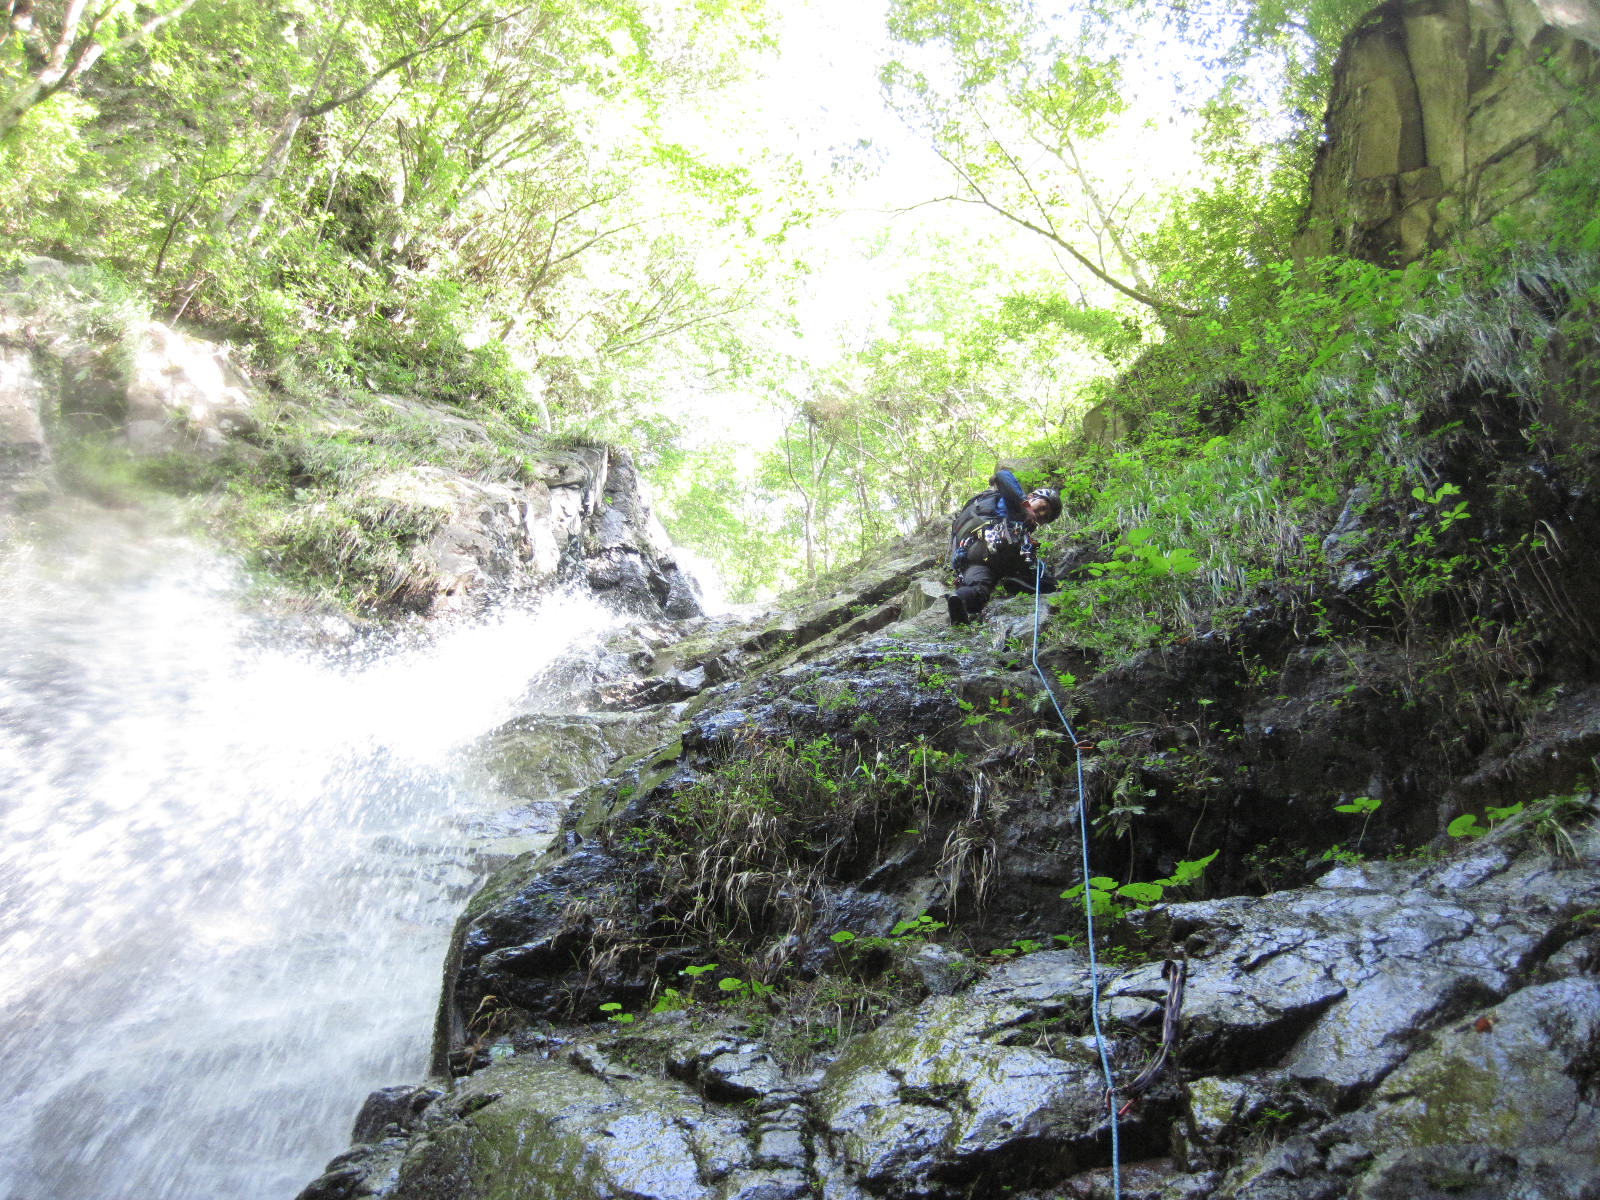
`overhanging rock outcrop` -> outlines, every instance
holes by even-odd
[[[1600,8],[1591,0],[1393,0],[1373,10],[1346,39],[1338,61],[1326,122],[1326,138],[1312,175],[1309,218],[1295,245],[1301,259],[1339,253],[1401,266],[1454,238],[1469,235],[1504,213],[1528,209],[1544,171],[1559,159],[1577,130],[1592,121],[1592,95],[1600,74]]]

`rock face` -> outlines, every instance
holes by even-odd
[[[1559,157],[1600,77],[1600,9],[1588,0],[1394,0],[1370,12],[1342,47],[1326,121],[1327,137],[1314,170],[1309,220],[1295,247],[1301,258],[1343,253],[1383,264],[1403,265],[1528,203],[1541,174]]]
[[[1288,826],[1301,846],[1353,836],[1327,797],[1365,792],[1387,800],[1369,840],[1438,825],[1430,798],[1453,777],[1497,804],[1572,785],[1592,736],[1593,691],[1552,711],[1550,727],[1437,775],[1416,747],[1433,736],[1422,717],[1374,685],[1387,669],[1378,653],[1336,667],[1273,621],[1106,669],[1067,647],[1044,651],[1044,673],[1084,679],[1069,703],[1089,742],[1084,779],[1096,812],[1142,797],[1139,852],[1105,829],[1090,843],[1094,862],[1132,855],[1118,875],[1144,879],[1173,871],[1174,846],[1221,850],[1194,899],[1176,884],[1154,906],[1102,914],[1099,959],[1085,953],[1081,905],[1061,892],[1081,875],[1072,747],[1018,645],[1031,626],[1031,597],[995,601],[976,629],[952,631],[928,601],[938,559],[910,543],[819,602],[747,624],[707,623],[686,639],[641,626],[596,658],[591,714],[514,721],[486,747],[512,787],[608,774],[573,803],[554,849],[510,861],[468,906],[447,971],[433,1087],[378,1092],[357,1121],[354,1146],[303,1192],[303,1200],[647,1197],[701,1200],[942,1200],[1001,1194],[1036,1200],[1112,1196],[1112,1116],[1104,1097],[1108,1069],[1117,1085],[1117,1161],[1125,1197],[1266,1198],[1600,1196],[1593,1044],[1600,1022],[1600,833],[1590,792],[1549,800],[1486,837],[1391,861],[1266,863],[1261,855]],[[1170,1066],[1134,1088],[1159,1045],[1178,962],[1186,965]],[[538,743],[561,726],[578,726],[573,753],[540,774]],[[1262,887],[1272,869],[1296,878],[1296,887]]]
[[[1599,843],[1591,832],[1579,849],[1582,863],[1557,861],[1525,842],[1493,840],[1452,861],[1411,869],[1340,869],[1307,890],[1149,909],[1142,922],[1189,962],[1178,1067],[1160,1077],[1117,1118],[1126,1196],[1256,1198],[1472,1196],[1589,1197],[1600,1195],[1600,1108],[1595,1107],[1593,1046],[1600,1031],[1600,942],[1591,917],[1600,898]],[[1110,1126],[1100,1049],[1090,1017],[1097,977],[1082,950],[1042,950],[970,972],[955,995],[932,995],[824,1056],[822,1071],[786,1067],[763,1042],[761,1009],[746,1005],[517,1034],[494,1041],[485,1066],[443,1098],[374,1096],[357,1125],[357,1143],[301,1199],[481,1200],[511,1194],[541,1200],[628,1196],[664,1200],[797,1200],[801,1197],[1109,1196]],[[1147,1059],[1168,991],[1161,962],[1101,965],[1098,998],[1105,1053],[1122,1087]],[[377,1102],[402,1116],[381,1128],[368,1114]]]
[[[473,609],[513,591],[577,581],[640,616],[679,619],[700,613],[696,584],[679,568],[628,453],[608,447],[550,447],[523,436],[514,447],[498,443],[483,423],[402,397],[368,396],[356,401],[326,399],[300,416],[313,440],[380,445],[388,429],[484,462],[521,462],[511,478],[412,461],[397,453],[392,469],[370,473],[331,499],[306,499],[296,514],[309,520],[331,505],[341,506],[340,518],[376,536],[392,525],[407,542],[405,565],[381,587],[383,601],[431,616]],[[189,464],[255,462],[278,453],[265,436],[278,401],[259,390],[231,360],[226,346],[175,331],[159,322],[109,315],[124,332],[114,341],[102,329],[109,316],[88,293],[91,283],[84,271],[47,259],[32,259],[0,286],[0,528],[55,498],[63,489],[55,468],[64,447],[87,440],[109,440],[138,459]],[[290,488],[314,490],[296,476]]]

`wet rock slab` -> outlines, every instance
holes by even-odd
[[[332,1163],[328,1172],[302,1194],[302,1200],[329,1200],[378,1195],[400,1200],[493,1200],[512,1195],[529,1200],[573,1200],[628,1197],[634,1200],[794,1200],[813,1195],[811,1141],[797,1093],[759,1047],[733,1036],[689,1033],[680,1022],[663,1022],[640,1034],[587,1040],[504,1057],[428,1107],[407,1138],[396,1137],[358,1149]]]

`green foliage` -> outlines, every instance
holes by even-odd
[[[1087,893],[1090,910],[1095,917],[1121,918],[1134,908],[1147,907],[1160,902],[1168,889],[1188,885],[1198,881],[1219,852],[1214,851],[1202,859],[1180,861],[1171,876],[1155,881],[1120,884],[1112,877],[1099,876],[1093,877],[1062,892],[1060,898],[1070,900],[1081,899]]]
[[[724,994],[726,1003],[736,1003],[750,999],[761,1000],[771,995],[776,989],[773,985],[754,980],[746,980],[733,976],[726,976],[718,981],[718,990]]]
[[[1332,862],[1348,866],[1357,865],[1364,861],[1364,857],[1355,849],[1347,849],[1338,843],[1324,850],[1318,857],[1318,861]]]
[[[599,1011],[606,1015],[606,1019],[611,1022],[621,1024],[632,1024],[636,1019],[635,1015],[623,1011],[623,1005],[619,1002],[607,1002],[599,1005]]]
[[[1382,804],[1382,799],[1362,794],[1347,802],[1335,805],[1334,811],[1343,813],[1363,816],[1362,826],[1355,848],[1358,853],[1372,815]]]
[[[845,946],[854,951],[866,951],[883,949],[892,945],[896,939],[913,938],[922,939],[948,927],[946,923],[937,920],[925,912],[914,918],[904,919],[895,923],[887,937],[864,936],[845,929],[830,935],[830,940],[837,945]]]
[[[1540,612],[1539,627],[1568,640],[1581,635],[1562,617],[1567,602],[1533,600],[1544,591],[1528,565],[1547,555],[1544,538],[1524,531],[1493,542],[1484,533],[1524,503],[1484,480],[1451,479],[1442,464],[1501,456],[1475,429],[1494,429],[1502,403],[1515,405],[1528,451],[1553,466],[1567,454],[1540,414],[1588,411],[1582,383],[1552,374],[1548,347],[1594,326],[1582,297],[1595,285],[1597,261],[1511,247],[1393,270],[1342,259],[1272,268],[1271,306],[1241,309],[1172,337],[1157,360],[1173,368],[1164,384],[1135,368],[1122,381],[1142,402],[1138,435],[1114,447],[1039,448],[1056,463],[1074,539],[1115,547],[1129,528],[1154,547],[1205,547],[1203,570],[1163,577],[1159,567],[1135,589],[1118,577],[1147,570],[1124,552],[1090,584],[1072,580],[1051,600],[1056,616],[1048,637],[1120,655],[1227,624],[1256,605],[1272,605],[1313,627],[1328,620],[1318,596],[1335,571],[1361,571],[1370,580],[1358,597],[1368,620],[1397,632],[1433,679],[1505,714],[1516,702],[1493,681],[1532,630],[1497,631],[1480,617],[1495,607]],[[1454,622],[1451,648],[1431,645],[1423,631],[1442,618]],[[1228,393],[1202,391],[1204,377],[1234,379]],[[1336,539],[1328,536],[1343,505],[1345,521]]]
[[[257,341],[258,367],[304,387],[360,386],[515,412],[545,429],[632,417],[657,350],[699,356],[698,334],[744,304],[738,282],[703,277],[698,230],[761,247],[771,230],[751,228],[749,163],[715,163],[700,150],[660,138],[658,119],[676,104],[700,105],[762,42],[760,5],[709,4],[665,14],[650,6],[579,0],[525,7],[429,0],[362,0],[323,10],[217,0],[162,25],[169,1],[133,7],[91,0],[87,6],[40,6],[34,34],[0,34],[0,134],[0,227],[13,247],[93,256],[143,284],[172,313]],[[63,90],[40,98],[30,91],[66,15],[81,14],[87,59],[74,48]],[[98,86],[79,89],[78,66],[92,66]]]
[[[1343,813],[1360,814],[1369,816],[1381,806],[1382,800],[1369,796],[1357,796],[1350,802],[1334,806],[1334,811]]]
[[[1449,837],[1473,839],[1485,836],[1496,825],[1520,814],[1524,808],[1522,801],[1508,806],[1491,806],[1485,809],[1485,815],[1488,819],[1488,825],[1483,824],[1475,814],[1462,814],[1451,821],[1445,830]]]
[[[680,1011],[688,1006],[689,1000],[678,988],[666,987],[661,990],[650,1010],[652,1014]]]
[[[1020,937],[1005,946],[993,948],[988,952],[991,958],[1006,958],[1026,956],[1045,948],[1045,944],[1035,939],[1024,937]]]
[[[1155,532],[1147,527],[1126,531],[1113,549],[1113,558],[1107,562],[1090,564],[1088,571],[1096,577],[1118,577],[1140,583],[1193,573],[1201,569],[1201,563],[1189,549],[1180,547],[1168,553],[1160,550],[1152,541]]]
[[[667,469],[652,472],[662,510],[662,521],[676,543],[693,548],[713,561],[730,601],[747,602],[766,594],[794,571],[796,556],[794,544],[780,536],[782,529],[773,529],[765,498],[742,489],[731,478],[728,464],[733,452],[717,447],[686,455]]]
[[[917,741],[868,749],[826,738],[772,740],[751,733],[735,754],[656,804],[648,821],[626,832],[624,848],[650,865],[651,884],[672,924],[711,944],[746,947],[773,935],[808,928],[818,887],[827,874],[909,825],[911,814],[942,802],[952,759]],[[912,922],[912,929],[928,929],[928,922]]]
[[[904,119],[928,140],[961,181],[956,198],[981,207],[1053,244],[1084,304],[1072,323],[1114,356],[1130,345],[1089,318],[1109,300],[1136,301],[1171,333],[1188,321],[1266,312],[1263,265],[1285,258],[1303,209],[1303,179],[1318,137],[1334,53],[1366,5],[1362,0],[1321,0],[1308,4],[1253,6],[1239,15],[1139,0],[1113,0],[1059,11],[1011,0],[975,5],[939,0],[896,0],[888,17],[899,55],[881,73],[886,92]],[[1122,161],[1128,141],[1154,147],[1174,120],[1193,132],[1201,163],[1183,162],[1188,146],[1171,145],[1172,179],[1147,160],[1136,174]]]

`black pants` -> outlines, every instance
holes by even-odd
[[[955,594],[960,598],[969,617],[975,617],[987,604],[997,586],[1003,587],[1009,595],[1034,591],[1035,570],[1025,563],[1003,564],[1003,570],[991,561],[969,562],[960,573]],[[1047,574],[1041,582],[1040,591],[1047,594],[1055,590],[1055,581]]]

